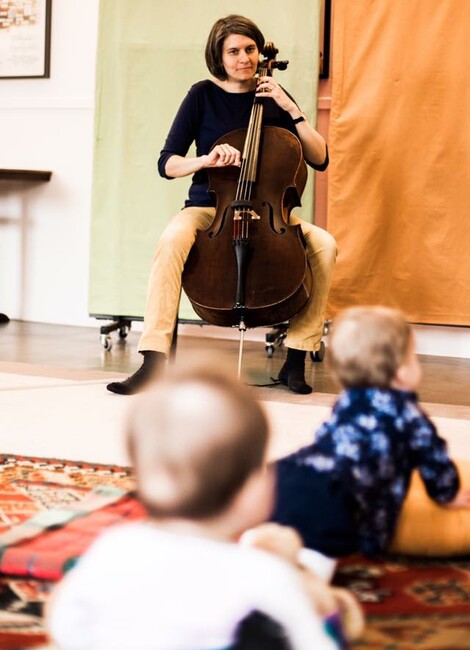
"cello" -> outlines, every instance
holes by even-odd
[[[298,206],[307,178],[307,170],[300,140],[285,128],[262,125],[264,98],[255,97],[247,129],[239,129],[226,134],[213,145],[228,143],[242,152],[241,167],[209,168],[209,191],[216,194],[216,215],[209,229],[198,231],[183,271],[182,285],[196,313],[208,323],[220,326],[238,326],[241,331],[248,327],[269,326],[284,322],[300,312],[308,300],[312,290],[312,275],[306,254],[300,225],[289,225],[289,216],[293,207]],[[264,58],[259,67],[260,74],[271,75],[274,68],[285,69],[288,62],[274,60],[278,51],[272,43],[267,43],[263,52]]]

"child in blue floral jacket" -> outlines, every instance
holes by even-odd
[[[357,307],[346,310],[334,323],[330,337],[328,353],[330,363],[344,389],[334,407],[330,418],[317,432],[315,442],[276,462],[277,484],[277,498],[272,520],[297,528],[307,546],[334,557],[360,551],[366,555],[376,555],[386,551],[394,534],[398,517],[409,487],[412,470],[418,468],[430,498],[441,505],[449,507],[470,507],[470,494],[459,490],[459,478],[455,465],[448,455],[445,441],[439,436],[433,424],[420,407],[415,391],[420,383],[421,373],[411,329],[399,311],[380,307]]]

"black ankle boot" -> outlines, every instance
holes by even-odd
[[[142,365],[135,373],[125,380],[121,382],[113,382],[107,385],[107,390],[120,395],[131,395],[139,392],[144,389],[147,385],[153,379],[158,368],[164,364],[165,356],[163,353],[154,351],[143,351],[142,354],[144,358]]]
[[[293,392],[301,394],[308,394],[312,392],[312,388],[305,382],[305,365],[306,351],[298,350],[292,348],[288,348],[288,351],[286,361],[279,372],[278,379]]]

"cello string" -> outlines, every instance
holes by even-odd
[[[257,119],[258,107],[256,100],[253,105],[248,129],[246,139],[246,143],[244,152],[245,156],[245,161],[244,174],[242,180],[242,184],[240,190],[240,198],[246,200],[248,197],[247,193],[251,172],[251,161],[253,153],[254,133]]]
[[[249,199],[250,187],[250,181],[254,181],[253,174],[255,170],[253,156],[256,151],[257,133],[259,125],[260,112],[262,115],[262,102],[260,99],[255,97],[251,113],[246,139],[247,143],[245,147],[246,153],[246,164],[243,170],[244,172],[240,189],[240,198],[247,200]],[[261,62],[258,71],[261,75],[265,66]]]
[[[253,105],[248,126],[245,144],[243,152],[242,163],[236,195],[236,200],[248,200],[249,196],[249,189],[250,163],[253,153],[253,149],[254,127],[257,121],[258,108],[256,102]],[[246,219],[242,216],[242,220],[234,220],[234,230],[233,235],[235,239],[246,238],[247,234],[245,226]],[[241,211],[243,216],[244,211]]]
[[[235,198],[235,202],[241,200],[243,193],[244,180],[246,175],[246,171],[247,163],[246,161],[247,157],[246,153],[247,151],[247,144],[250,137],[250,131],[252,118],[253,108],[251,114],[246,136],[246,140],[243,151],[242,156],[242,160]],[[238,240],[240,237],[240,228],[239,219],[234,218],[233,223],[233,234],[232,236],[234,240]]]
[[[235,198],[236,201],[246,201],[250,200],[254,183],[255,181],[262,122],[263,108],[262,100],[255,97],[250,116],[242,158],[242,160]],[[242,219],[233,219],[233,239],[248,239],[248,234],[249,218],[247,217],[248,211],[245,209],[238,209]],[[261,76],[266,66],[261,62],[258,71]]]
[[[241,189],[241,198],[247,201],[250,197],[251,184],[253,180],[254,158],[256,154],[256,139],[257,141],[256,133],[258,126],[260,110],[259,103],[254,103],[252,114],[252,119],[250,122],[250,126],[249,133],[247,133],[247,153],[245,174],[243,180],[243,185]]]
[[[257,164],[258,160],[260,139],[261,135],[262,121],[264,106],[262,98],[255,98],[254,103],[255,110],[254,115],[252,136],[249,175],[249,185],[247,188],[247,194],[246,199],[251,198],[251,194],[256,177]],[[269,74],[269,59],[265,51],[265,59],[258,65],[258,79],[261,77]]]
[[[247,162],[248,171],[243,193],[243,199],[249,201],[251,198],[253,187],[256,177],[256,172],[258,157],[261,128],[261,124],[263,113],[263,108],[262,101],[255,101],[253,109],[253,119],[250,131],[250,138],[248,148],[249,154]],[[244,226],[244,237],[248,238],[249,219],[245,211]]]
[[[242,161],[235,199],[236,200],[246,200],[248,180],[247,179],[247,170],[249,170],[252,147],[253,135],[253,126],[256,114],[256,102],[254,102],[251,112],[242,157]],[[233,238],[238,239],[244,234],[242,226],[238,218],[233,225]]]
[[[245,144],[243,152],[242,163],[236,195],[236,200],[242,200],[244,199],[247,170],[250,153],[249,155],[251,136],[253,113],[253,107],[247,131]],[[234,237],[239,240],[243,235],[243,231],[242,224],[238,218],[234,223]],[[239,214],[240,216],[240,209]]]
[[[247,176],[243,193],[243,199],[247,201],[250,200],[254,181],[254,173],[256,168],[257,152],[257,143],[260,141],[258,135],[260,119],[262,112],[262,107],[260,103],[255,101],[253,109],[253,119],[250,131],[250,139],[248,149],[249,153],[247,161]],[[244,224],[243,233],[244,238],[248,238],[249,217],[247,211],[245,211],[243,220]]]

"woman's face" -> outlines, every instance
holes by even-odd
[[[225,38],[222,48],[222,63],[227,75],[227,81],[243,84],[251,80],[254,76],[257,70],[259,59],[259,53],[258,48],[254,40],[246,36],[235,34],[231,34]]]

